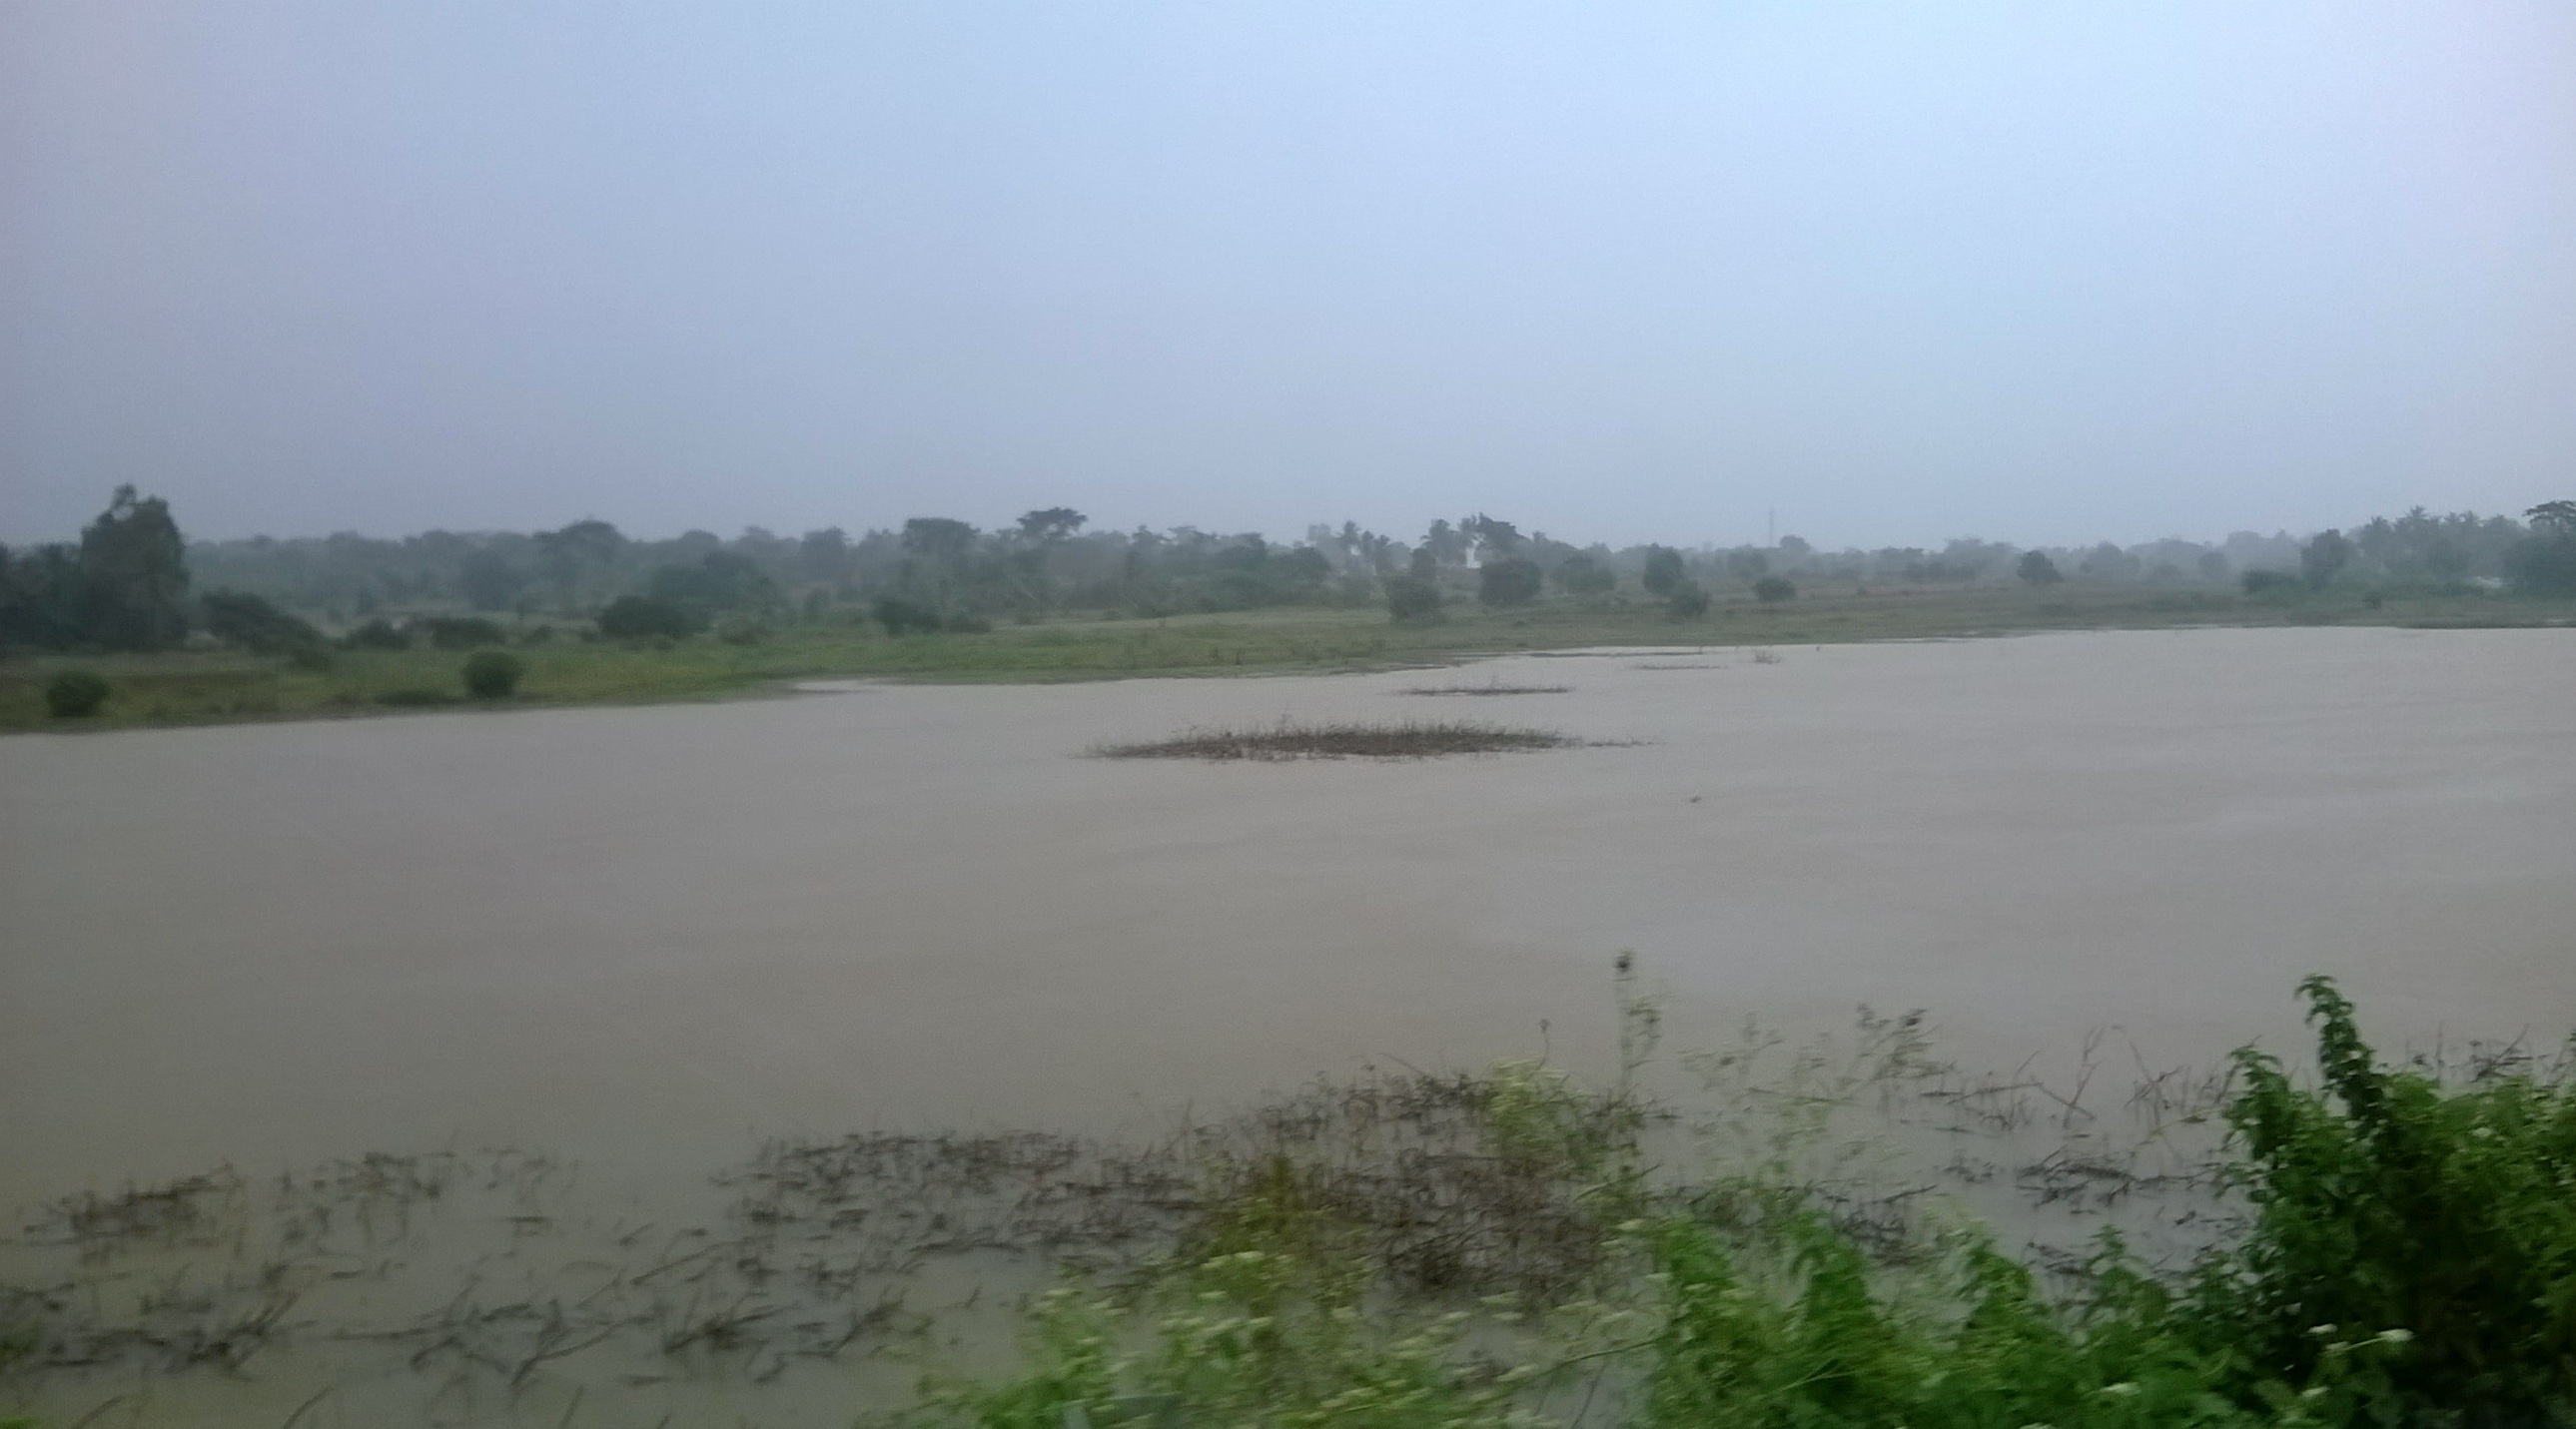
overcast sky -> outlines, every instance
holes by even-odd
[[[1569,540],[1760,540],[1767,519],[1825,545],[1933,544],[1960,533],[2034,543],[2320,526],[2414,505],[2512,510],[2576,492],[2576,4],[2528,3],[1551,5],[1152,5],[136,4],[0,0],[0,537],[69,536],[126,480],[169,497],[194,536],[547,527],[594,514],[637,534],[882,525],[929,513],[994,525],[1031,506],[1072,504],[1102,523],[1300,532],[1347,518],[1402,535],[1479,507]]]

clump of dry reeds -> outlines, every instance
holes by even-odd
[[[1284,720],[1275,725],[1249,728],[1201,727],[1163,740],[1095,745],[1092,754],[1110,758],[1181,758],[1217,761],[1273,761],[1340,758],[1415,759],[1464,754],[1534,751],[1579,746],[1584,742],[1561,732],[1460,721],[1302,723]]]

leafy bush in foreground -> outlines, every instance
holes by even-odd
[[[2383,1068],[2357,1033],[2352,1005],[2323,977],[2301,985],[2318,1031],[2322,1089],[2297,1088],[2273,1057],[2248,1049],[2236,1055],[2246,1088],[2226,1110],[2243,1154],[2227,1170],[2256,1208],[2256,1223],[2241,1245],[2203,1268],[2195,1307],[2208,1342],[2233,1347],[2250,1365],[2295,1379],[2312,1371],[2333,1346],[2392,1332],[2408,1343],[2388,1368],[2390,1398],[2428,1423],[2562,1424],[2576,1403],[2576,1083],[2509,1069],[2454,1093],[2425,1071]]]
[[[1638,1429],[2230,1429],[2234,1426],[2475,1429],[2576,1424],[2576,1088],[2560,1070],[2508,1067],[2453,1090],[2430,1071],[2383,1069],[2356,1033],[2350,1005],[2321,977],[2301,987],[2319,1032],[2322,1087],[2302,1089],[2266,1054],[2239,1052],[2244,1087],[2227,1106],[2234,1157],[2223,1170],[2256,1211],[2250,1230],[2176,1287],[2149,1275],[2106,1233],[2072,1301],[2046,1299],[2029,1270],[1972,1232],[1888,1260],[1853,1240],[1801,1186],[1756,1173],[1656,1194],[1640,1179],[1636,1105],[1626,1092],[1591,1102],[1542,1069],[1501,1068],[1481,1097],[1482,1157],[1526,1186],[1570,1187],[1602,1249],[1583,1284],[1537,1297],[1445,1298],[1390,1273],[1385,1227],[1355,1220],[1290,1160],[1208,1187],[1205,1226],[1130,1298],[1062,1290],[1042,1303],[1030,1372],[1001,1386],[937,1385],[902,1423],[1045,1429],[1080,1423],[1423,1427],[1623,1422]]]

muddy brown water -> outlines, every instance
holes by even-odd
[[[1685,1042],[1753,1013],[1787,1026],[1835,1023],[1857,1005],[1929,1009],[1951,1056],[2005,1067],[2111,1025],[2163,1062],[2212,1059],[2249,1038],[2296,1046],[2295,981],[2333,972],[2390,1044],[2522,1034],[2555,1043],[2576,1015],[2576,631],[2273,630],[2063,634],[1990,641],[1515,657],[1451,672],[1004,687],[871,686],[725,704],[490,713],[0,739],[0,1205],[232,1166],[254,1175],[373,1150],[539,1148],[646,1211],[686,1199],[765,1135],[832,1136],[854,1127],[1051,1126],[1114,1134],[1371,1062],[1464,1067],[1541,1052],[1590,1070],[1609,1057],[1608,959],[1634,948]],[[1084,758],[1091,744],[1280,718],[1480,718],[1563,730],[1609,746],[1429,761],[1211,765]],[[1566,694],[1420,698],[1408,688],[1487,683],[1573,686]]]

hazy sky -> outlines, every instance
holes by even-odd
[[[1271,531],[1348,518],[1402,535],[1476,507],[1570,539],[1758,540],[1766,519],[1825,544],[1924,544],[1966,532],[2028,542],[2316,527],[2413,504],[2505,510],[2576,493],[2576,7],[2565,0],[2170,4],[1170,5],[135,4],[0,0],[0,537],[68,536],[124,480],[169,496],[192,535],[534,527],[597,514],[639,534],[882,525],[929,513],[993,524],[1035,505],[1074,504],[1101,522]]]

